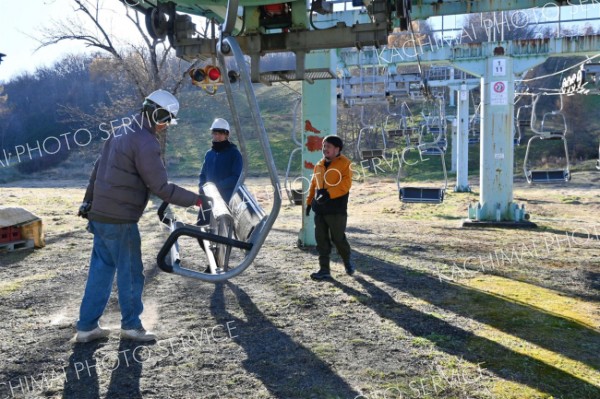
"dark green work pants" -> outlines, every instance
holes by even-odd
[[[315,214],[314,220],[315,224],[315,235],[319,257],[319,264],[321,269],[329,270],[330,265],[331,241],[335,246],[345,265],[350,262],[351,249],[345,234],[347,219],[347,214]]]

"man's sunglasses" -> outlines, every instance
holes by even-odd
[[[226,130],[222,129],[214,129],[210,132],[213,134],[228,134],[230,133]]]
[[[172,114],[166,110],[161,108],[155,110],[152,116],[155,122],[155,123],[159,124],[166,123],[171,123],[173,118]]]

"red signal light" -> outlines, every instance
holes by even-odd
[[[271,16],[283,15],[286,10],[286,8],[285,4],[280,3],[282,4],[275,4],[265,5],[262,7],[266,15]]]
[[[205,67],[199,68],[190,69],[188,72],[192,80],[192,84],[201,88],[210,94],[215,94],[219,85],[223,83],[222,77],[220,69],[216,66],[212,65],[206,65]]]
[[[221,73],[218,67],[212,66],[207,66],[206,69],[206,73],[210,82],[220,82],[221,80]]]

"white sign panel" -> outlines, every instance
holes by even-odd
[[[490,105],[507,105],[508,103],[507,85],[507,81],[498,81],[490,83]]]
[[[504,59],[497,59],[493,61],[493,70],[492,72],[493,76],[506,76],[506,60]]]

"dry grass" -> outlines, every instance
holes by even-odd
[[[393,180],[371,178],[355,183],[352,191],[348,232],[358,272],[354,278],[346,276],[334,255],[334,282],[317,284],[307,279],[317,262],[315,252],[295,247],[301,223],[300,208],[286,204],[253,266],[229,284],[214,286],[158,272],[153,261],[164,238],[155,219],[155,202],[140,222],[147,273],[144,323],[164,337],[150,349],[156,355],[147,362],[115,367],[114,361],[120,352],[136,348],[114,336],[105,342],[83,346],[69,343],[86,275],[91,239],[75,213],[83,193],[83,182],[57,182],[51,186],[0,186],[4,205],[21,205],[44,218],[48,246],[41,250],[0,254],[1,310],[4,320],[0,322],[0,395],[11,395],[5,383],[65,368],[69,381],[57,377],[41,389],[33,388],[30,397],[195,398],[354,398],[361,394],[368,398],[600,398],[600,317],[599,306],[600,268],[597,262],[600,253],[598,189],[600,185],[595,173],[580,173],[570,185],[527,187],[517,184],[514,198],[525,205],[540,228],[533,230],[465,229],[459,227],[469,201],[477,200],[477,194],[449,194],[443,206],[400,205]],[[236,327],[233,338],[201,345],[183,344],[190,333],[200,338],[202,331],[227,322]],[[113,297],[102,323],[119,328],[118,305]],[[90,374],[77,375],[76,369],[87,360],[106,363]],[[255,179],[249,183],[258,189],[264,181]],[[194,190],[195,181],[187,180],[181,183]]]

